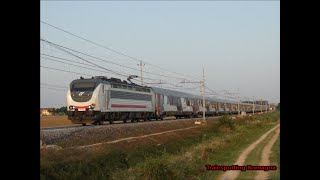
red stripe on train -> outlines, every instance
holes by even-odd
[[[112,104],[111,107],[116,108],[146,108],[146,106],[144,105],[128,105],[116,104]]]
[[[76,106],[76,109],[81,108],[88,108],[88,106]]]

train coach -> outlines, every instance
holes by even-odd
[[[195,95],[183,92],[153,87],[142,86],[115,78],[109,78],[102,76],[96,76],[88,79],[82,78],[73,80],[70,84],[67,94],[68,119],[72,121],[72,123],[85,125],[88,124],[101,124],[105,121],[112,123],[117,120],[121,120],[125,123],[129,121],[133,122],[141,120],[148,121],[152,119],[161,120],[167,116],[174,116],[178,119],[183,118],[190,118],[202,116],[203,108],[202,96]],[[252,105],[247,103],[240,103],[232,101],[223,100],[206,97],[205,100],[205,109],[206,116],[212,116],[222,114],[233,114],[238,113],[238,107],[241,111],[252,112]],[[255,109],[260,108],[257,105]]]

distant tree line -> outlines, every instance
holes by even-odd
[[[65,115],[67,111],[67,107],[65,106],[58,108],[54,108],[48,111],[54,115]]]

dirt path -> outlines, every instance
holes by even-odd
[[[279,124],[273,128],[260,137],[259,139],[250,145],[242,152],[237,160],[233,165],[245,166],[244,165],[244,163],[247,157],[252,150],[261,142],[273,131],[281,125]],[[232,180],[236,178],[237,178],[241,171],[227,171],[221,175],[219,179],[226,180]]]
[[[279,136],[280,132],[280,128],[278,129],[277,129],[275,134],[271,139],[266,145],[263,150],[260,163],[258,164],[261,166],[268,166],[270,165],[270,161],[269,158],[272,151],[271,150],[274,144],[277,140]],[[267,179],[268,177],[268,171],[258,171],[257,175],[255,176],[255,180]]]

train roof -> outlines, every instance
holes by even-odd
[[[153,92],[161,94],[168,96],[173,96],[187,98],[193,98],[202,99],[202,96],[198,95],[191,94],[189,93],[172,90],[155,87],[142,86],[134,83],[129,83],[126,81],[121,81],[121,79],[115,78],[108,78],[104,76],[95,76],[91,78],[84,78],[80,77],[80,79],[73,80],[71,83],[72,84],[76,82],[82,81],[89,82],[93,82],[111,84],[119,84],[135,86],[140,87],[149,88],[153,90]],[[237,101],[225,100],[217,98],[209,97],[205,97],[207,101],[213,101],[221,103],[231,103],[236,104],[239,102]],[[240,102],[241,105],[252,105],[252,104]]]
[[[117,84],[128,85],[140,87],[149,88],[151,87],[143,86],[133,83],[129,83],[126,81],[125,80],[121,81],[121,79],[110,77],[112,78],[108,78],[105,76],[94,76],[90,78],[86,78],[80,77],[80,79],[73,80],[71,83],[71,84],[77,82],[94,82],[108,84]]]
[[[174,96],[188,98],[193,98],[202,99],[202,96],[178,91],[171,90],[155,87],[151,87],[153,91],[153,92],[161,94],[168,96]],[[231,103],[236,104],[239,102],[237,101],[226,100],[210,97],[205,97],[207,101],[213,101],[223,103]],[[239,103],[242,105],[250,105],[252,104],[244,103]]]

